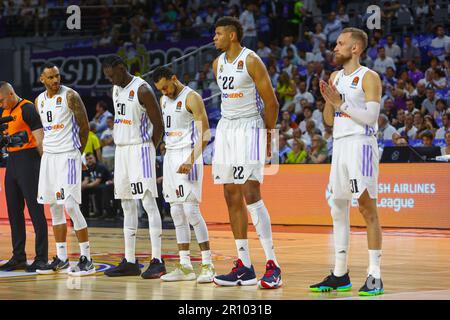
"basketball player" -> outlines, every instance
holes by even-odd
[[[366,221],[369,253],[369,268],[366,282],[359,290],[359,295],[378,295],[384,292],[380,269],[382,232],[378,219],[376,202],[377,194],[378,166],[379,156],[376,135],[378,128],[377,121],[380,110],[380,104],[382,88],[380,79],[377,73],[359,64],[360,57],[366,48],[368,40],[365,32],[356,28],[345,28],[338,38],[334,51],[337,63],[343,66],[342,70],[333,72],[328,85],[325,81],[320,81],[320,90],[326,102],[324,113],[325,123],[332,127],[334,123],[333,134],[334,141],[330,179],[330,184],[333,202],[332,210],[335,253],[335,267],[331,274],[325,278],[323,282],[310,286],[311,291],[328,291],[332,290],[345,291],[350,290],[352,286],[347,269],[350,225],[349,218],[349,211],[351,200],[356,199],[359,205],[359,210]]]
[[[190,230],[192,224],[202,255],[202,268],[197,283],[211,283],[215,274],[214,267],[212,263],[207,226],[200,211],[199,204],[201,200],[203,172],[203,164],[202,153],[210,138],[208,119],[203,101],[200,95],[187,86],[183,85],[169,68],[159,67],[153,72],[153,79],[156,87],[162,94],[161,103],[165,128],[165,143],[166,151],[163,168],[163,192],[166,201],[170,203],[172,218],[175,226],[180,258],[180,262],[173,271],[161,277],[162,281],[172,281],[195,280],[196,276],[191,263],[189,253],[189,246],[191,237]]]
[[[213,172],[214,184],[224,184],[224,194],[229,213],[231,226],[237,247],[238,257],[235,266],[229,274],[214,277],[214,284],[226,286],[258,284],[259,288],[277,288],[282,285],[281,271],[277,262],[273,246],[270,216],[261,198],[260,185],[263,180],[263,173],[267,148],[268,156],[270,152],[270,141],[264,132],[275,128],[279,106],[264,63],[254,52],[240,45],[243,32],[240,21],[232,17],[224,17],[217,20],[214,40],[215,46],[223,52],[213,63],[213,71],[222,93],[221,118],[216,129],[215,150],[213,161]],[[247,208],[250,214],[267,259],[266,272],[258,282],[250,258],[247,235],[248,221]],[[265,105],[264,120],[260,114],[262,105],[261,98]]]
[[[141,78],[133,76],[128,72],[126,63],[118,56],[114,55],[106,58],[103,63],[103,70],[106,77],[113,85],[113,101],[115,113],[113,136],[116,145],[115,158],[114,186],[116,199],[120,199],[124,214],[124,225],[125,257],[117,267],[106,271],[106,275],[111,277],[141,275],[138,261],[135,256],[135,244],[138,225],[138,216],[136,199],[142,199],[143,206],[148,215],[150,236],[152,249],[152,257],[149,267],[141,276],[146,279],[155,279],[166,273],[164,262],[161,257],[161,246],[162,222],[155,198],[158,196],[156,183],[155,168],[156,153],[155,148],[161,140],[163,133],[163,124],[160,108],[152,89],[148,83]]]
[[[82,167],[81,154],[85,147],[89,131],[87,114],[84,104],[77,92],[60,84],[60,75],[59,70],[53,63],[45,63],[40,78],[46,89],[35,99],[35,105],[40,116],[44,129],[43,152],[40,168],[38,192],[38,202],[42,204],[49,204],[56,243],[57,254],[53,261],[42,268],[35,271],[39,274],[49,274],[67,271],[69,275],[82,276],[94,274],[95,270],[90,254],[87,224],[80,210],[81,196],[81,175]],[[66,218],[64,208],[73,222],[73,227],[77,236],[80,248],[80,258],[76,267],[69,269],[69,263],[66,238],[67,234]]]

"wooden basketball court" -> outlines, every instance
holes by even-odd
[[[194,282],[179,282],[169,283],[158,280],[145,280],[139,277],[108,278],[100,271],[119,263],[122,258],[123,248],[122,228],[90,228],[90,241],[93,258],[99,272],[94,276],[79,278],[70,278],[63,274],[57,275],[39,275],[22,272],[0,272],[0,299],[9,299],[54,300],[59,299],[82,300],[112,299],[116,300],[133,299],[169,300],[236,299],[264,300],[291,299],[360,299],[356,293],[365,279],[368,260],[365,229],[352,229],[350,255],[349,261],[353,290],[347,293],[314,294],[308,291],[308,285],[321,281],[328,273],[333,264],[333,241],[330,227],[284,227],[274,226],[274,241],[278,259],[282,267],[284,287],[277,290],[260,290],[256,286],[226,288],[208,284],[199,285]],[[450,299],[450,230],[437,230],[385,229],[383,243],[382,274],[386,293],[381,296],[363,299]],[[218,273],[229,272],[235,257],[235,244],[228,225],[210,225],[210,238],[214,262]],[[174,230],[163,230],[163,253],[167,268],[171,269],[178,260]],[[259,278],[264,271],[264,254],[255,233],[249,233],[252,260]],[[144,229],[139,229],[136,251],[140,262],[147,268],[150,248],[148,232]],[[0,225],[0,257],[4,260],[11,256],[10,230],[8,225]],[[31,227],[27,225],[27,252],[29,261],[33,258],[34,246],[34,235]],[[73,232],[69,230],[69,253],[73,254],[72,261],[75,262],[79,249]],[[200,253],[195,242],[191,247],[194,268],[198,271],[200,260]],[[49,259],[55,254],[53,235],[50,228],[49,237]]]

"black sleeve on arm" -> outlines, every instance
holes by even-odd
[[[29,103],[25,103],[22,107],[22,117],[26,124],[30,127],[31,131],[33,131],[39,129],[43,127],[41,121],[40,117],[35,108],[33,104]]]

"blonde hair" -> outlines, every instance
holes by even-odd
[[[347,27],[349,28],[344,28],[341,33],[351,33],[351,36],[352,38],[361,42],[363,46],[363,51],[367,48],[368,44],[368,37],[366,32],[360,29],[352,27]]]

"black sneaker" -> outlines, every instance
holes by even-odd
[[[383,282],[382,282],[381,278],[378,279],[373,277],[372,275],[369,275],[366,280],[365,284],[359,289],[359,293],[357,293],[361,296],[374,296],[383,294],[384,292]]]
[[[130,276],[138,276],[142,273],[141,272],[137,258],[135,263],[132,263],[128,262],[124,257],[120,264],[116,267],[105,271],[104,274],[107,276],[111,277]]]
[[[16,258],[12,257],[11,259],[1,266],[0,267],[0,271],[7,271],[22,270],[26,270],[27,266],[27,264],[26,260],[17,260]]]
[[[80,256],[80,258],[78,264],[74,267],[69,270],[68,273],[69,276],[73,276],[78,277],[91,275],[96,273],[96,270],[92,260],[88,260],[86,256]]]
[[[27,272],[36,272],[37,269],[40,269],[46,266],[48,264],[44,261],[40,260],[34,260],[32,264],[27,266],[26,271]]]
[[[148,268],[145,272],[142,273],[142,278],[147,279],[159,279],[162,275],[166,274],[166,270],[164,261],[162,258],[160,262],[160,260],[156,258],[153,258],[150,262],[150,264]]]
[[[331,274],[325,278],[322,282],[310,286],[310,290],[314,292],[328,292],[334,290],[341,292],[350,291],[352,287],[350,280],[348,271],[345,275],[339,277],[335,276],[331,270]]]
[[[64,261],[63,261],[56,256],[55,255],[52,262],[45,265],[36,269],[37,274],[44,274],[42,275],[67,272],[69,268],[69,258]]]

